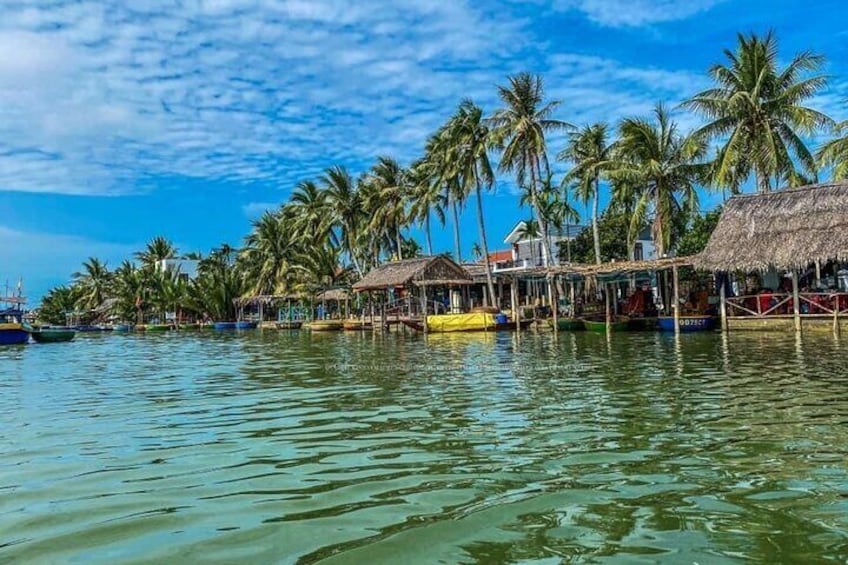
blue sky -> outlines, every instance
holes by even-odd
[[[224,241],[237,245],[248,230],[250,219],[285,200],[294,185],[335,163],[357,172],[367,169],[377,155],[388,154],[406,163],[420,153],[424,140],[467,95],[489,111],[497,107],[495,86],[512,73],[525,70],[544,75],[550,96],[562,101],[560,118],[576,124],[647,114],[658,99],[674,104],[708,84],[705,71],[734,42],[736,32],[776,30],[784,59],[807,48],[826,55],[832,84],[813,104],[839,119],[848,118],[847,17],[842,0],[817,0],[812,14],[798,0],[407,0],[394,2],[315,0],[248,0],[124,1],[2,0],[0,24],[0,284],[23,277],[28,294],[36,299],[52,285],[63,283],[88,255],[100,256],[113,266],[156,234],[171,237],[183,251],[206,250]],[[529,213],[518,209],[512,181],[504,176],[486,200],[489,240],[496,249],[513,223]],[[464,227],[466,253],[478,236],[470,207]],[[435,234],[439,251],[452,248],[450,229]],[[698,124],[692,115],[680,114],[678,119],[686,129]],[[561,149],[560,140],[552,139],[552,152]],[[704,197],[705,208],[713,205],[716,197]]]

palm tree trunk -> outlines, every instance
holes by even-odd
[[[425,230],[426,240],[428,251],[428,255],[432,256],[433,254],[432,244],[431,237],[430,216],[429,211],[425,218]]]
[[[550,243],[548,239],[548,233],[545,218],[543,218],[541,214],[538,214],[540,232],[543,245],[543,253],[542,262],[544,267],[548,267],[551,256]],[[532,158],[530,161],[531,185],[531,191],[533,202],[533,204],[537,211],[539,210],[539,206],[538,193],[536,183],[537,176],[536,173],[536,166]]]
[[[601,264],[601,255],[599,231],[598,219],[599,211],[599,180],[596,175],[595,182],[595,186],[592,211],[592,224],[594,248],[595,260],[596,264]]]
[[[452,203],[452,213],[454,222],[454,231],[455,247],[456,259],[457,263],[461,263],[461,242],[460,237],[459,222],[458,205],[455,199]]]
[[[403,260],[402,250],[401,245],[402,241],[401,240],[401,234],[400,227],[399,225],[396,227],[395,234],[397,250],[397,260]]]
[[[477,207],[480,233],[481,240],[487,279],[488,295],[489,306],[494,304],[494,287],[490,265],[488,245],[485,231],[483,210],[481,189],[479,179],[475,178],[476,184]]]

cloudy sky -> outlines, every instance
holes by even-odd
[[[1,0],[0,23],[0,284],[23,277],[30,296],[37,297],[53,284],[65,282],[83,259],[95,254],[113,265],[155,235],[167,235],[184,251],[205,250],[224,241],[237,245],[258,213],[283,201],[296,183],[335,163],[359,173],[379,155],[388,154],[406,163],[419,154],[425,139],[466,96],[490,110],[497,107],[495,88],[511,73],[526,70],[544,75],[550,96],[563,102],[560,118],[578,124],[647,113],[657,100],[676,103],[708,84],[704,71],[734,45],[736,32],[776,30],[784,59],[806,48],[827,55],[831,86],[815,104],[837,118],[848,118],[847,12],[841,0],[820,0],[807,4],[792,0],[400,0],[394,2],[315,0],[215,0],[133,1]],[[518,208],[511,179],[504,177],[486,201],[490,241],[499,243],[512,224],[529,213]],[[470,210],[465,248],[477,238]],[[439,249],[450,249],[449,232],[437,236]],[[698,120],[683,113],[678,120],[689,128]],[[803,7],[815,4],[814,15]]]

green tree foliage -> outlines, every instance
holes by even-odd
[[[721,207],[701,215],[696,215],[682,235],[678,242],[676,249],[676,254],[682,256],[693,255],[702,251],[705,247],[717,224],[721,214]]]
[[[66,315],[75,311],[77,298],[77,293],[73,287],[59,286],[50,290],[43,298],[38,314],[39,322],[57,325],[62,325],[66,323]]]
[[[601,257],[602,262],[627,260],[630,256],[627,244],[631,221],[629,215],[619,212],[608,211],[600,216],[598,223],[598,229]],[[571,244],[572,262],[577,263],[595,263],[594,240],[592,228],[585,228],[577,236]],[[566,247],[560,246],[560,260],[565,260]]]

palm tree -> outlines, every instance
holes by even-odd
[[[456,149],[459,173],[462,185],[473,186],[476,194],[478,225],[487,279],[488,299],[493,304],[495,293],[489,258],[489,251],[486,234],[482,198],[483,187],[490,190],[494,182],[494,173],[487,153],[491,147],[491,139],[489,129],[484,121],[482,109],[470,100],[464,100],[451,122],[450,132],[451,142]]]
[[[665,255],[671,248],[672,225],[679,217],[688,218],[698,210],[697,184],[705,177],[708,166],[701,162],[706,153],[706,145],[703,138],[691,135],[687,137],[678,133],[676,124],[662,104],[658,104],[654,111],[654,122],[637,118],[625,119],[619,127],[619,141],[616,147],[616,166],[610,173],[615,186],[634,190],[635,205],[630,226],[630,240],[644,223],[649,214],[653,216],[652,235],[659,256]]]
[[[91,257],[82,264],[83,270],[73,274],[74,283],[79,293],[77,303],[78,306],[87,310],[92,310],[100,306],[108,295],[112,278],[112,274],[109,271],[106,263],[94,257]]]
[[[820,128],[833,122],[827,115],[802,105],[826,85],[826,76],[813,74],[821,67],[824,58],[810,52],[798,53],[785,68],[779,70],[777,40],[770,31],[764,37],[739,35],[736,51],[724,50],[728,63],[713,65],[709,72],[716,86],[696,95],[684,104],[711,121],[695,133],[707,139],[726,138],[717,158],[714,181],[721,186],[737,186],[754,172],[758,192],[768,192],[782,182],[796,183],[806,176],[815,180],[817,170],[816,161],[802,139],[802,135],[810,135]],[[801,168],[801,174],[796,169],[796,162]]]
[[[379,195],[380,205],[373,211],[377,212],[372,220],[373,226],[383,229],[394,239],[394,251],[398,261],[403,259],[401,242],[402,238],[401,232],[407,220],[407,214],[406,207],[409,190],[405,171],[396,160],[382,155],[369,173],[370,180]]]
[[[154,267],[164,260],[173,258],[177,256],[178,250],[170,240],[162,236],[157,236],[148,242],[144,250],[136,253],[135,256],[145,267]]]
[[[438,176],[434,175],[432,164],[424,159],[412,165],[409,171],[410,191],[410,219],[417,222],[424,227],[428,255],[433,255],[433,249],[431,235],[431,217],[434,213],[440,224],[444,226],[446,221],[445,210],[447,203],[447,198],[438,181]]]
[[[58,286],[50,290],[43,298],[38,310],[38,320],[51,324],[65,324],[67,321],[67,315],[73,312],[77,299],[77,293],[75,288],[64,286]]]
[[[323,242],[330,234],[331,220],[328,213],[327,202],[327,193],[319,188],[317,184],[310,180],[298,182],[290,198],[294,221],[299,232],[314,242]]]
[[[244,248],[241,253],[240,258],[247,281],[246,292],[252,295],[275,294],[284,294],[290,291],[294,233],[290,226],[283,221],[282,214],[266,211],[260,218],[254,221],[252,231],[246,238]]]
[[[424,161],[427,165],[427,170],[433,178],[435,184],[444,192],[442,197],[445,205],[450,207],[453,223],[455,254],[455,259],[461,263],[461,241],[459,216],[467,197],[467,188],[462,181],[458,165],[459,160],[456,153],[459,148],[454,142],[451,129],[454,125],[452,117],[436,131],[428,140],[426,144]]]
[[[482,258],[484,254],[483,248],[479,245],[481,244],[475,242],[472,246],[471,252],[475,259],[478,260]]]
[[[549,226],[554,228],[561,233],[565,227],[566,253],[567,262],[571,263],[571,258],[569,226],[573,222],[579,221],[579,215],[575,209],[569,203],[567,197],[567,189],[564,187],[561,193],[553,189],[552,177],[548,177],[544,182],[541,190],[539,194],[539,212],[540,216]]]
[[[598,221],[599,216],[600,182],[602,175],[609,170],[612,164],[612,150],[613,146],[608,139],[608,126],[604,123],[597,123],[583,128],[570,134],[567,147],[558,155],[558,159],[572,162],[574,166],[563,178],[563,187],[573,184],[576,190],[577,195],[585,205],[592,200],[592,210],[591,215],[595,260],[597,264],[601,264],[600,239]]]
[[[528,184],[531,190],[533,206],[538,209],[538,182],[550,173],[546,150],[545,134],[554,130],[571,129],[570,125],[551,117],[559,102],[545,102],[542,78],[524,72],[509,78],[510,83],[509,87],[499,86],[498,93],[504,105],[489,120],[494,129],[493,136],[496,145],[502,149],[499,169],[505,172],[514,171],[519,185]],[[541,221],[539,225],[544,248],[543,263],[547,267],[551,253],[545,222]]]
[[[332,218],[332,226],[338,229],[340,234],[339,240],[344,251],[350,259],[360,277],[364,275],[360,265],[356,243],[357,234],[365,221],[362,212],[361,195],[358,193],[356,183],[345,167],[335,166],[327,169],[319,179],[323,186],[326,194],[326,203]]]
[[[827,167],[831,169],[831,177],[836,181],[848,179],[848,121],[844,121],[836,125],[834,129],[838,137],[826,143],[820,147],[816,155],[818,161],[821,167]]]

